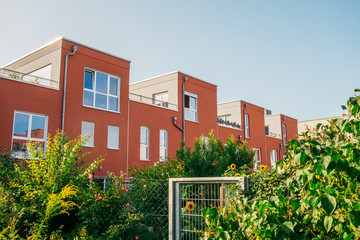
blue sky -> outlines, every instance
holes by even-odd
[[[355,88],[360,88],[360,1],[356,0],[301,0],[243,1],[187,0],[177,1],[171,0],[91,1],[56,1],[0,0],[2,8],[0,19],[2,26],[0,42],[0,66],[26,54],[59,36],[63,36],[132,61],[131,66],[130,83],[177,70],[214,84],[218,85],[218,102],[240,99],[301,120],[330,117],[342,114],[340,105],[345,104]]]

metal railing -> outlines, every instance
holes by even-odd
[[[232,122],[228,121],[218,118],[217,123],[218,121],[218,125],[223,126],[229,127],[241,130],[241,125],[235,122]]]
[[[52,88],[58,89],[58,82],[54,80],[44,78],[23,73],[16,71],[3,68],[0,68],[0,76],[5,77],[5,78],[32,84]]]
[[[265,131],[265,135],[268,136],[276,138],[280,138],[281,140],[281,134],[274,133]]]
[[[173,110],[177,110],[178,109],[176,104],[171,103],[154,99],[155,98],[152,98],[137,94],[129,92],[129,99],[133,101],[139,102],[159,107]]]

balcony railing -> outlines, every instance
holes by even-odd
[[[44,78],[27,74],[11,70],[3,68],[0,68],[0,77],[4,77],[8,79],[11,79],[22,82],[29,83],[46,87],[58,89],[58,82],[54,80]]]
[[[281,134],[274,133],[266,131],[265,130],[265,135],[268,136],[276,138],[280,138],[281,140]]]
[[[145,96],[133,93],[129,93],[129,99],[133,101],[139,102],[151,105],[176,111],[178,109],[176,104],[171,103],[154,99],[149,97],[145,97]]]
[[[241,125],[235,122],[232,122],[228,121],[218,118],[218,125],[223,126],[229,127],[241,130]]]

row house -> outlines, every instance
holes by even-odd
[[[192,146],[193,141],[202,135],[206,135],[211,131],[224,142],[231,135],[247,142],[248,146],[256,150],[255,170],[261,164],[272,166],[283,154],[288,140],[297,137],[297,120],[280,114],[274,116],[266,109],[240,100],[217,104],[217,86],[184,73],[177,71],[130,84],[129,79],[130,61],[65,38],[60,38],[14,61],[0,69],[0,132],[0,145],[6,145],[16,157],[26,157],[26,141],[36,141],[41,143],[46,151],[46,143],[48,134],[54,135],[58,129],[63,130],[71,139],[80,135],[89,137],[84,149],[93,153],[89,158],[103,155],[105,159],[98,171],[93,174],[98,177],[103,177],[110,171],[117,174],[121,171],[126,172],[131,164],[150,165],[175,157],[182,140],[188,146]]]

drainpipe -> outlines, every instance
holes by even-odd
[[[278,144],[280,145],[279,156],[280,161],[281,159],[281,151],[284,146],[285,148],[284,137],[283,139],[284,134],[283,136],[284,132],[283,134],[283,128],[285,120],[285,117],[283,117],[281,125],[281,135],[282,143]]]
[[[244,123],[244,141],[246,141],[246,136],[245,121],[245,113],[247,106],[246,102],[244,105],[243,113]]]
[[[174,116],[172,119],[173,120],[173,124],[182,132],[183,140],[184,144],[185,142],[185,110],[184,112],[185,108],[185,84],[188,78],[189,77],[185,76],[183,77],[182,90],[182,128],[176,123],[177,117]]]
[[[183,104],[182,109],[182,122],[183,120],[182,124],[183,132],[182,130],[183,134],[183,141],[185,144],[185,84],[188,78],[189,77],[185,76],[183,77],[182,90],[182,102],[183,100],[182,106]]]
[[[61,130],[64,131],[64,126],[65,114],[65,110],[66,94],[67,76],[68,61],[68,57],[73,55],[75,54],[77,50],[77,46],[75,45],[72,46],[72,51],[71,53],[67,53],[65,59],[65,65],[64,82],[63,98],[62,113]]]

